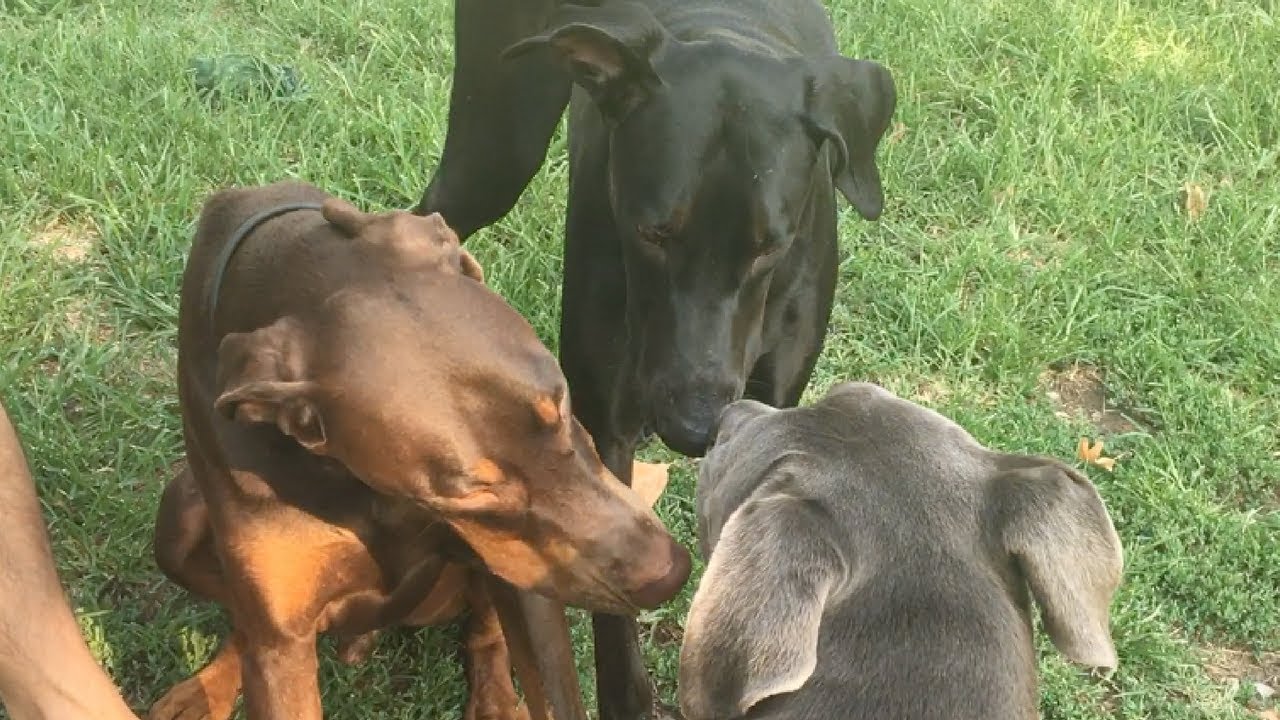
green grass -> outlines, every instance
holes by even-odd
[[[835,0],[833,12],[846,53],[881,60],[893,70],[900,92],[897,130],[881,153],[889,204],[881,223],[863,223],[843,209],[841,282],[830,337],[810,392],[819,393],[838,379],[871,379],[950,414],[992,447],[1072,458],[1078,436],[1099,434],[1089,418],[1058,407],[1047,393],[1075,362],[1105,379],[1108,398],[1138,422],[1105,438],[1116,472],[1092,471],[1127,547],[1126,580],[1113,609],[1121,669],[1107,682],[1081,676],[1042,642],[1043,715],[1050,719],[1251,717],[1248,687],[1229,680],[1267,675],[1261,667],[1211,674],[1228,651],[1280,650],[1280,81],[1280,11],[1272,0],[870,0]],[[372,208],[409,207],[424,188],[442,143],[451,57],[450,4],[444,0],[358,0],[354,2],[198,0],[150,3],[0,2],[0,305],[0,391],[25,442],[49,519],[56,557],[91,643],[136,708],[144,708],[208,657],[226,623],[215,608],[193,602],[154,569],[149,546],[154,507],[181,443],[173,375],[178,283],[199,202],[216,186],[300,177]],[[463,689],[453,628],[388,638],[368,665],[346,669],[325,653],[322,671],[328,717],[458,718]],[[564,146],[559,140],[548,164],[513,215],[469,243],[491,279],[554,347],[565,187]],[[312,93],[297,103],[233,102],[211,111],[195,99],[183,70],[191,55],[243,51],[299,66]],[[668,699],[673,698],[678,632],[692,589],[642,621],[649,660]],[[682,461],[660,511],[675,533],[693,545],[692,462]],[[1207,210],[1192,220],[1180,200],[1184,182],[1207,191]],[[580,625],[581,669],[591,664]]]

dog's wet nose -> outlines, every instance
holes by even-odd
[[[678,593],[688,579],[691,571],[691,556],[684,547],[672,539],[668,541],[668,561],[659,566],[659,572],[645,580],[639,585],[628,592],[629,600],[641,609],[654,609]]]
[[[658,436],[671,449],[683,455],[690,457],[701,457],[709,446],[711,438],[711,424],[698,421],[691,422],[683,420],[677,420],[669,425],[659,424]]]
[[[669,385],[660,396],[655,408],[653,422],[658,435],[669,448],[689,457],[702,457],[712,443],[720,414],[724,407],[740,396],[740,388],[734,383],[708,380],[689,384]]]

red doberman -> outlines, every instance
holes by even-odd
[[[482,271],[439,215],[368,214],[307,184],[282,183],[217,192],[204,206],[184,277],[180,312],[178,378],[188,466],[166,488],[157,519],[156,560],[173,581],[229,610],[234,629],[210,665],[174,688],[152,708],[152,719],[227,718],[242,689],[248,718],[312,720],[322,717],[315,644],[317,632],[336,634],[343,660],[365,657],[380,627],[442,623],[470,608],[467,718],[518,718],[521,714],[509,672],[514,659],[533,716],[545,717],[548,706],[581,704],[568,646],[547,652],[530,641],[531,627],[568,636],[557,602],[622,615],[658,605],[676,593],[690,574],[689,554],[668,534],[648,506],[603,466],[590,438],[572,414],[564,375],[526,321],[483,283]]]

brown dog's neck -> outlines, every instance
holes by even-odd
[[[255,214],[244,221],[236,230],[220,251],[212,268],[212,280],[209,286],[209,293],[206,305],[211,325],[216,320],[217,303],[223,279],[227,269],[236,252],[252,232],[265,222],[285,214],[305,210],[321,211],[322,207],[318,202],[293,202],[275,206]]]

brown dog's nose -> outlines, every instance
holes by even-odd
[[[644,609],[654,609],[678,593],[689,577],[691,570],[691,558],[689,552],[681,545],[673,539],[668,541],[669,560],[665,565],[666,570],[661,574],[650,578],[637,587],[633,588],[628,592],[629,598],[637,607]]]

